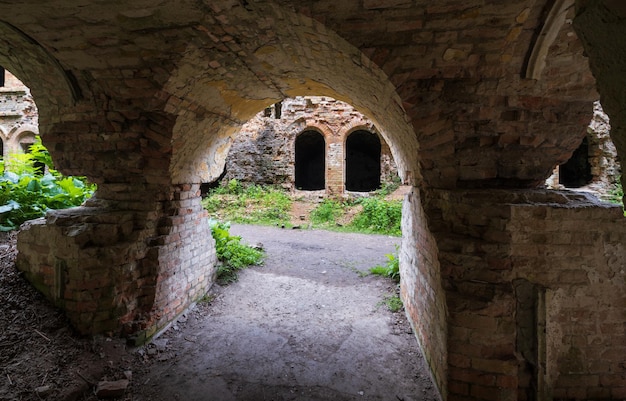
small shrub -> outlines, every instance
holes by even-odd
[[[401,235],[400,223],[401,223],[402,201],[387,201],[374,196],[369,198],[361,198],[358,202],[362,205],[363,209],[360,213],[356,215],[351,224],[352,227],[361,231],[383,234],[395,235],[397,236]]]
[[[210,220],[210,224],[212,235],[216,242],[216,251],[219,262],[217,273],[218,280],[224,283],[229,283],[237,280],[237,270],[253,265],[261,265],[264,255],[262,251],[241,243],[241,237],[231,235],[229,231],[231,225],[226,222],[220,222],[216,220]]]
[[[313,224],[335,224],[338,217],[342,215],[344,207],[341,203],[335,200],[326,198],[311,212],[311,220]]]
[[[232,194],[240,194],[242,191],[242,186],[240,182],[239,184],[239,181],[235,179],[231,179],[228,183],[226,189],[227,189],[227,193]]]
[[[384,266],[378,265],[369,269],[372,274],[388,277],[397,282],[401,281],[400,280],[399,263],[398,250],[398,246],[396,246],[396,252],[386,254],[387,260],[386,264]]]

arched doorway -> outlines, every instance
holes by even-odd
[[[325,188],[325,141],[323,135],[316,131],[311,130],[307,130],[298,135],[295,142],[295,185],[297,189],[306,190],[321,190]]]
[[[351,133],[346,139],[345,182],[346,191],[370,192],[380,187],[380,172],[381,142],[377,135],[371,132],[363,130],[359,130]]]
[[[589,148],[588,139],[586,136],[580,145],[573,153],[570,159],[559,167],[559,183],[568,188],[579,188],[588,184],[591,182],[592,178],[591,166],[589,162]]]

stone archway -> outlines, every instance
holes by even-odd
[[[591,171],[591,166],[589,162],[589,145],[587,137],[585,137],[578,148],[573,153],[571,158],[565,163],[559,166],[559,184],[569,188],[578,188],[586,185],[590,183],[593,177]]]
[[[325,176],[325,172],[326,146],[324,136],[318,132],[313,130],[306,130],[296,136],[295,145],[295,164],[294,168],[295,180],[295,188],[301,190],[322,190],[326,187]]]

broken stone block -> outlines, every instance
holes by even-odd
[[[96,396],[99,398],[113,398],[123,396],[125,392],[129,385],[129,381],[125,379],[114,381],[100,381],[97,386],[96,391]]]
[[[48,396],[52,391],[53,390],[52,386],[48,385],[43,385],[45,386],[40,386],[36,388],[35,387],[35,392],[39,397],[44,398]]]

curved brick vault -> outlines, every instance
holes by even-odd
[[[18,265],[43,293],[66,310],[74,326],[83,333],[112,332],[145,341],[204,293],[213,282],[215,254],[199,195],[198,186],[221,173],[231,138],[243,123],[265,107],[292,95],[324,95],[348,102],[372,120],[390,146],[403,182],[415,186],[405,200],[401,255],[402,294],[408,314],[443,398],[496,400],[535,399],[616,399],[626,397],[624,271],[626,230],[620,208],[598,204],[586,196],[537,190],[556,164],[564,162],[582,139],[597,95],[581,42],[585,47],[605,107],[614,126],[612,136],[621,157],[625,156],[624,114],[626,9],[616,0],[538,1],[453,0],[442,2],[411,0],[310,1],[264,0],[91,2],[29,0],[0,4],[0,63],[31,88],[40,110],[40,133],[63,173],[86,175],[100,186],[96,195],[85,207],[56,213],[26,225],[20,234]]]

